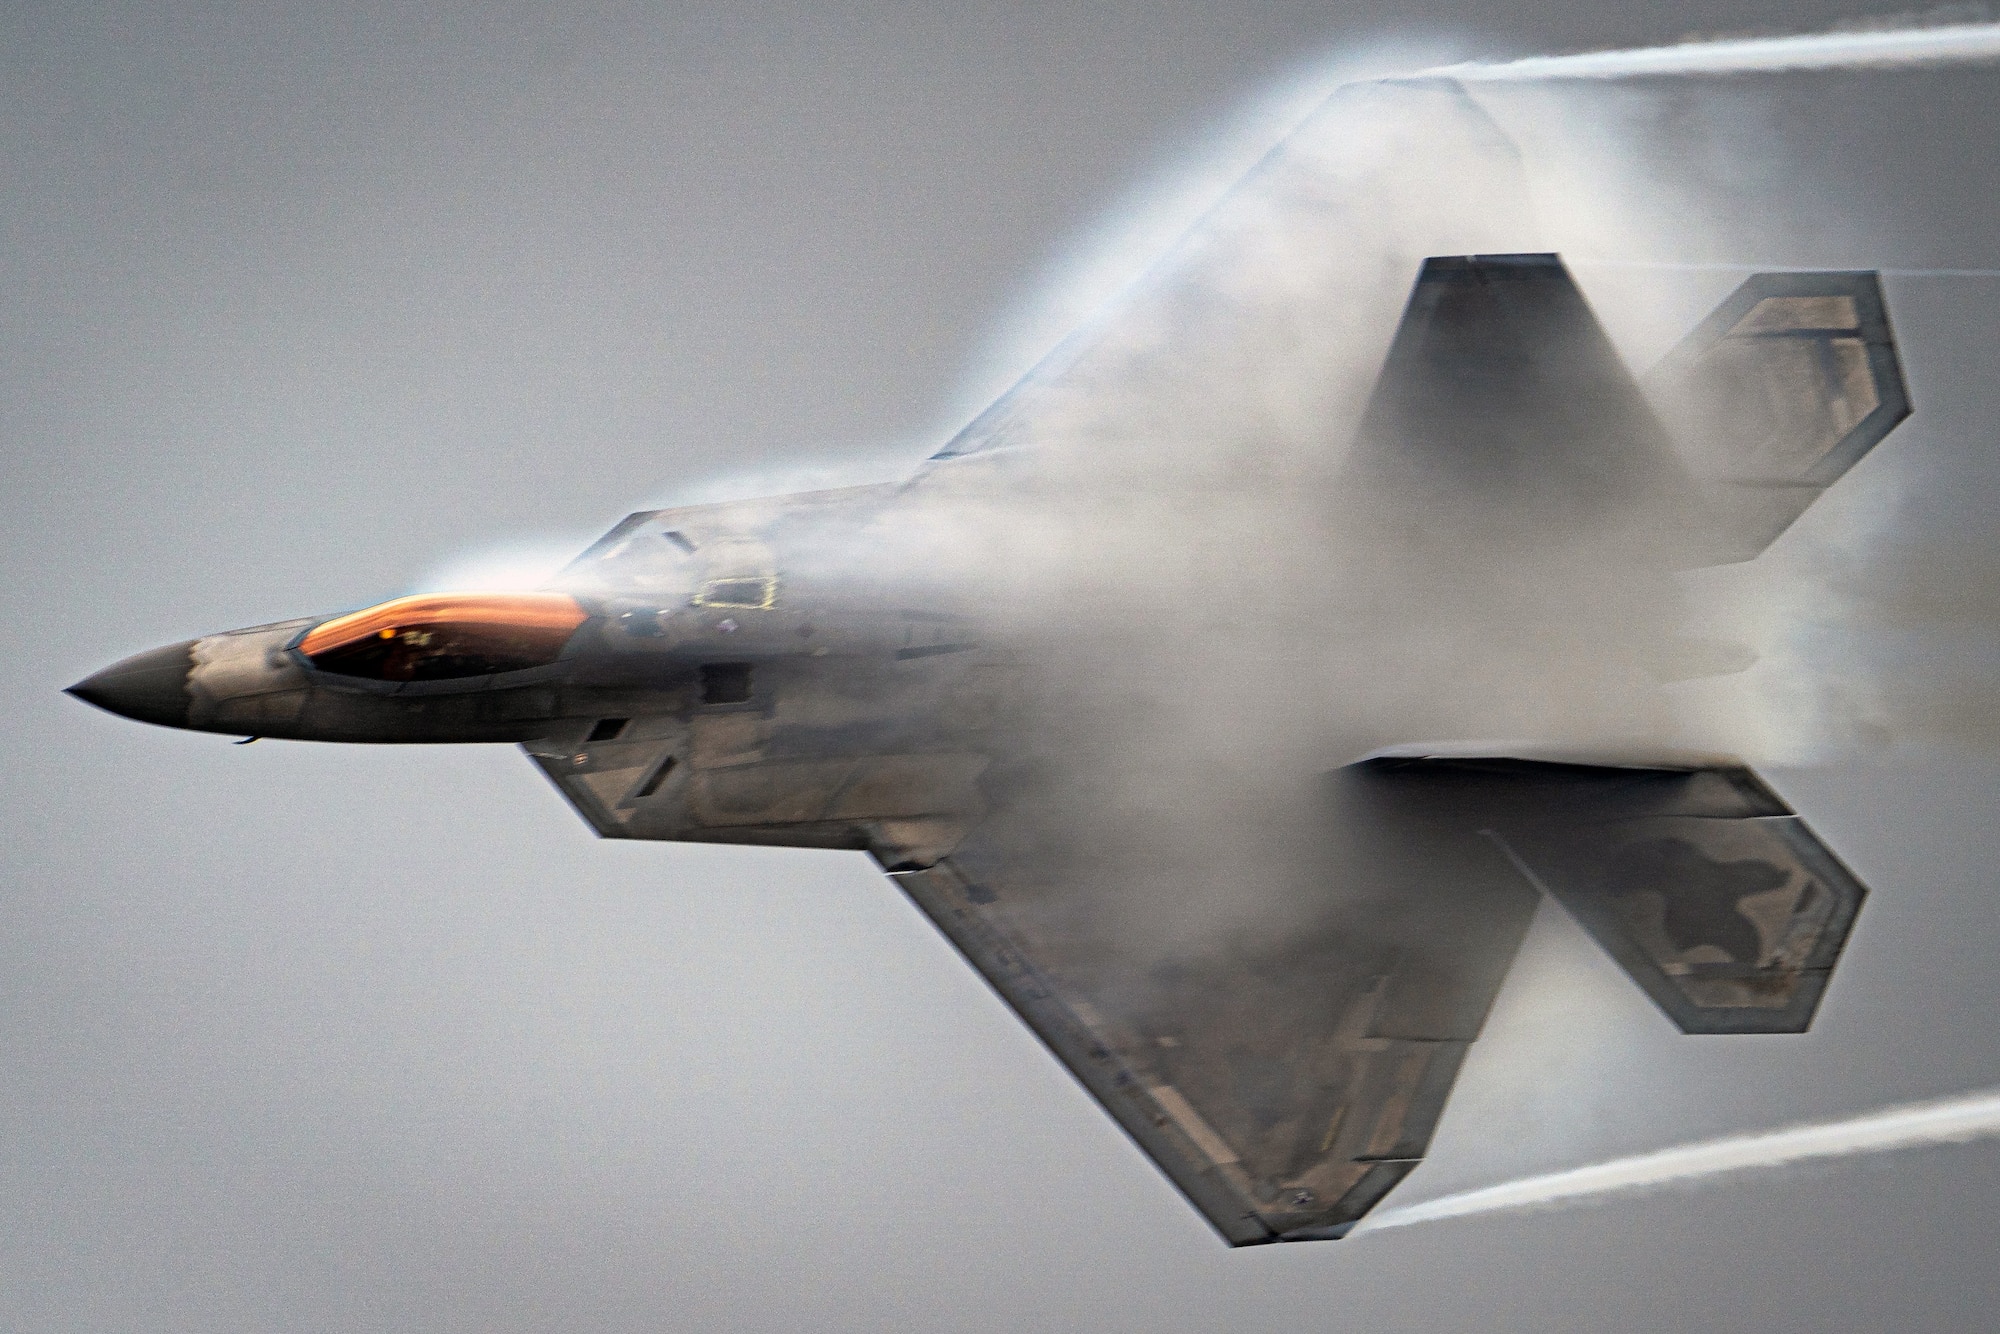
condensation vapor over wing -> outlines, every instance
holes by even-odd
[[[1146,901],[1144,930],[1206,932],[1224,904],[1284,896],[1286,838],[1310,775],[1368,748],[1370,736],[1339,735],[1337,721],[1365,715],[1353,698],[1357,666],[1336,660],[1337,645],[1355,638],[1330,605],[1343,560],[1332,519],[1337,478],[1417,270],[1425,255],[1527,248],[1535,233],[1514,145],[1455,83],[1343,88],[1268,157],[1135,285],[948,445],[911,486],[906,555],[913,570],[956,565],[1038,666],[1023,748],[1060,750],[1066,770],[1098,792],[1071,830]],[[1145,887],[1167,866],[1191,889],[1164,911]]]

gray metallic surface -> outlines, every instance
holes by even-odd
[[[1880,281],[1874,273],[1762,273],[1751,276],[1645,376],[1645,387],[1672,429],[1680,449],[1704,484],[1705,500],[1717,516],[1706,546],[1689,564],[1748,561],[1769,546],[1808,506],[1911,414],[1912,407],[1898,361]]]
[[[1368,762],[1411,781],[1452,785],[1464,792],[1470,816],[1536,886],[1560,902],[1680,1028],[1686,1033],[1781,1033],[1806,1031],[1862,904],[1866,889],[1785,803],[1748,769],[1735,765],[1648,768],[1575,765],[1499,756],[1384,758]]]
[[[1558,255],[1431,257],[1420,271],[1344,474],[1358,509],[1376,510],[1390,499],[1417,517],[1429,538],[1499,530],[1525,545],[1572,545],[1587,539],[1608,557],[1656,562],[1685,540],[1684,528],[1700,519],[1699,502],[1686,469]]]
[[[190,651],[198,641],[189,641],[134,654],[66,688],[68,694],[105,710],[139,721],[174,727],[188,726],[190,702],[187,680],[191,665]]]
[[[1313,879],[1284,887],[1298,910],[1289,929],[1258,939],[1235,937],[1198,951],[1161,945],[1119,926],[1123,889],[1087,854],[1037,854],[1033,830],[1004,812],[935,869],[896,876],[902,887],[1232,1244],[1338,1238],[1422,1158],[1465,1050],[1478,1031],[1535,906],[1536,897],[1450,794],[1354,768],[1332,776],[1312,806],[1320,822]],[[1285,859],[1243,874],[1286,875]]]

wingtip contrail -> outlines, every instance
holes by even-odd
[[[1960,1144],[2000,1135],[2000,1089],[1895,1106],[1856,1116],[1698,1142],[1464,1192],[1385,1211],[1367,1218],[1356,1231],[1376,1231],[1480,1214],[1547,1209],[1746,1172],[1775,1169],[1799,1163],[1928,1146]]]
[[[1941,26],[1889,28],[1786,36],[1687,42],[1668,46],[1530,57],[1504,62],[1465,62],[1422,70],[1405,78],[1448,78],[1466,82],[1536,81],[1562,79],[1610,79],[1655,76],[1766,73],[1828,69],[1964,64],[2000,60],[2000,22]]]

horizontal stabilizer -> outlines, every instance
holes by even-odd
[[[1486,830],[1525,875],[1566,908],[1685,1033],[1800,1033],[1808,1027],[1866,891],[1792,810],[1747,768],[1734,765],[1618,767],[1520,759],[1397,755],[1366,761],[1409,778],[1477,793]]]
[[[1754,274],[1684,339],[1642,382],[1706,495],[1713,522],[1706,549],[1693,564],[1721,564],[1751,559],[1771,544],[1828,488],[1911,412],[1878,276],[1867,272]]]

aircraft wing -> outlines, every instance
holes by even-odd
[[[1329,780],[1319,798],[1325,825],[1315,875],[1300,881],[1292,859],[1238,866],[1245,896],[1285,900],[1285,926],[1261,922],[1199,944],[1158,940],[1145,921],[1149,893],[1163,908],[1189,888],[1167,872],[1148,886],[1082,851],[1053,853],[1002,817],[935,866],[891,876],[1231,1244],[1340,1237],[1422,1158],[1469,1043],[1475,1037],[1534,910],[1536,893],[1452,802],[1394,778],[1351,769]]]
[[[1477,1035],[1543,888],[1562,901],[1686,1033],[1790,1032],[1805,1028],[1864,892],[1786,805],[1744,769],[1729,765],[1633,768],[1418,753],[1374,759],[1330,775],[1319,799],[1324,832],[1313,876],[1285,888],[1294,911],[1285,927],[1221,936],[1199,947],[1157,945],[1120,906],[1126,893],[1085,855],[1050,855],[994,826],[933,867],[892,877],[1232,1245],[1341,1237],[1423,1158],[1468,1045]],[[1240,867],[1244,879],[1296,873],[1290,864]],[[1168,877],[1150,888],[1166,904],[1180,888]]]

